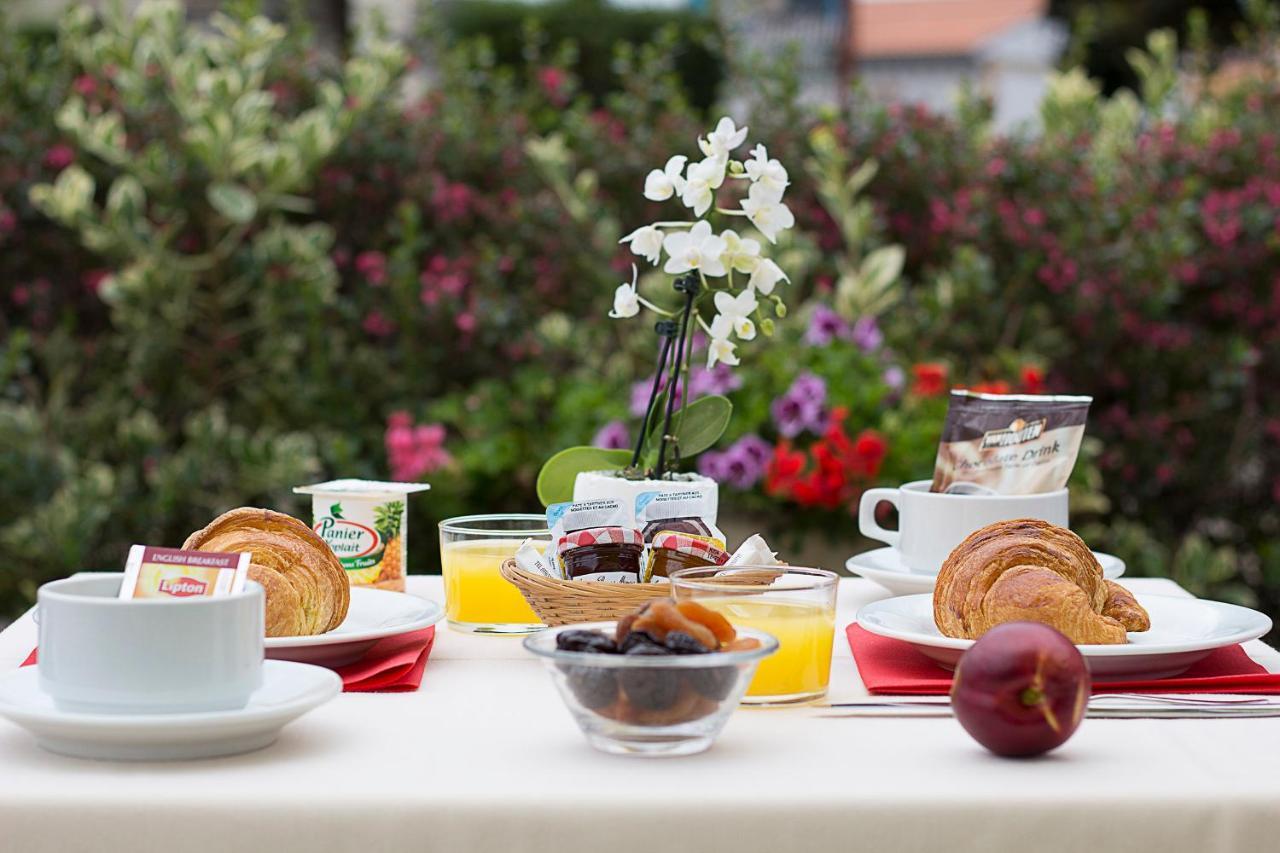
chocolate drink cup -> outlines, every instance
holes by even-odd
[[[977,495],[930,492],[931,480],[920,480],[895,488],[872,488],[862,495],[859,511],[859,527],[863,535],[886,543],[898,550],[906,566],[913,571],[928,574],[937,574],[950,551],[972,532],[993,523],[1021,518],[1037,518],[1062,527],[1068,527],[1068,490],[1064,488],[1053,492],[1024,495]],[[898,510],[898,530],[882,528],[875,519],[875,509],[882,500],[891,504]]]

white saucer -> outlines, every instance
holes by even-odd
[[[350,606],[345,620],[330,632],[311,636],[269,637],[265,639],[266,655],[269,659],[293,661],[332,667],[345,665],[360,659],[378,640],[422,629],[435,624],[443,617],[443,609],[435,602],[418,596],[388,590],[354,587],[351,591]]]
[[[850,557],[845,564],[848,571],[873,581],[896,595],[908,595],[933,591],[937,574],[917,571],[906,566],[901,560],[901,552],[892,547],[882,547]],[[1124,561],[1112,555],[1094,551],[1094,555],[1102,567],[1105,578],[1114,579],[1122,576],[1126,568]]]
[[[342,689],[341,679],[332,671],[319,667],[281,661],[265,661],[262,686],[250,698],[246,708],[232,711],[174,714],[126,715],[72,713],[58,710],[49,696],[39,689],[37,666],[23,667],[0,676],[0,714],[34,735],[38,745],[52,752],[79,758],[131,760],[178,760],[233,755],[272,745],[284,725],[335,697]]]
[[[1127,645],[1077,645],[1096,680],[1149,679],[1177,676],[1215,649],[1260,638],[1273,627],[1268,616],[1250,609],[1226,603],[1173,596],[1137,595],[1138,602],[1148,611],[1152,626],[1148,632],[1129,632]],[[974,641],[941,636],[933,620],[932,593],[884,599],[862,606],[855,619],[867,632],[911,643],[919,652],[951,669]]]

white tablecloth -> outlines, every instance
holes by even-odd
[[[196,762],[139,764],[83,761],[42,752],[21,729],[0,721],[0,851],[309,851],[536,851],[548,853],[725,853],[813,851],[1033,851],[1274,851],[1280,844],[1280,720],[1087,720],[1067,746],[1040,760],[1003,760],[987,754],[951,719],[823,719],[804,709],[738,711],[710,752],[688,758],[649,760],[603,755],[587,747],[538,661],[526,657],[517,639],[463,636],[442,627],[420,692],[405,694],[346,694],[288,727],[276,745],[249,755]],[[36,634],[29,614],[0,634],[0,670],[16,667],[32,648]],[[832,700],[864,696],[842,632],[837,631]],[[840,627],[848,623],[859,605],[885,593],[868,581],[848,580],[840,586]],[[410,591],[441,600],[439,578],[414,577]],[[1280,672],[1280,653],[1253,642],[1249,654]],[[1178,593],[1169,581],[1131,582],[1138,592]]]

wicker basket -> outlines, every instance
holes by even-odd
[[[646,602],[670,596],[670,586],[666,584],[638,584],[574,581],[554,579],[520,569],[513,560],[505,560],[500,569],[501,575],[518,589],[543,623],[550,626],[587,622],[615,620],[635,610]]]
[[[671,587],[665,583],[626,584],[622,583],[571,581],[550,578],[521,569],[510,559],[501,564],[500,575],[517,587],[544,625],[553,626],[587,622],[616,620],[654,599],[669,597]],[[725,581],[737,588],[756,586],[767,587],[780,574],[775,570],[763,568],[757,570],[747,569],[736,572],[733,581]]]

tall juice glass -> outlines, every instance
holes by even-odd
[[[498,634],[523,634],[544,627],[518,589],[500,576],[499,569],[504,561],[512,558],[519,547],[529,537],[543,545],[550,540],[545,516],[532,514],[496,514],[466,516],[445,520],[439,524],[442,572],[445,586],[446,614],[449,626],[464,632]]]
[[[779,652],[761,662],[742,702],[748,705],[785,705],[812,701],[824,697],[828,689],[834,634],[838,575],[826,570],[785,566],[745,567],[710,567],[686,569],[671,573],[670,580],[676,600],[692,599],[725,615],[734,626],[758,629],[773,635],[779,642]]]

